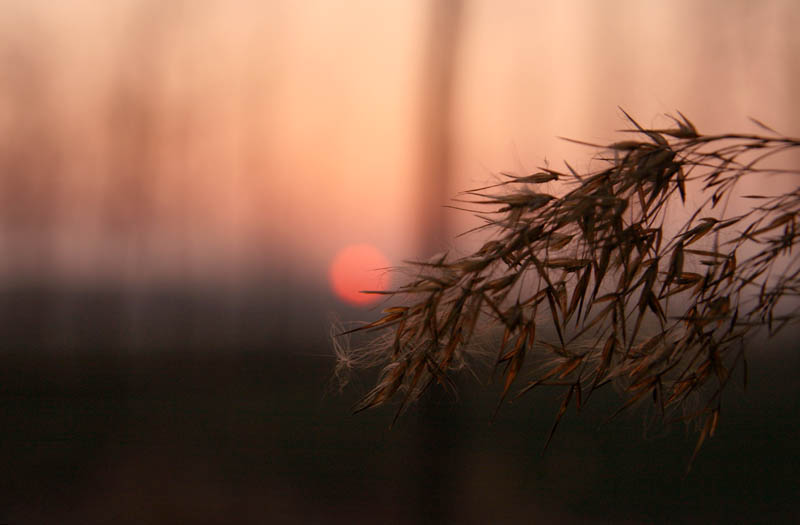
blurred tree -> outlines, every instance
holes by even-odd
[[[453,145],[452,121],[454,90],[457,70],[459,39],[461,31],[463,7],[463,0],[442,0],[429,2],[428,43],[423,61],[420,131],[421,167],[422,180],[420,188],[417,211],[421,257],[428,257],[441,251],[449,237],[448,225],[444,205],[449,201],[452,174],[451,169]]]
[[[449,200],[453,143],[452,124],[453,99],[463,7],[462,0],[434,0],[429,3],[427,49],[423,59],[420,138],[422,178],[418,202],[419,254],[423,259],[441,251],[448,237],[449,229],[444,206]],[[422,471],[417,474],[420,518],[438,524],[447,518],[448,512],[443,506],[447,499],[440,496],[449,491],[442,485],[453,478],[447,472],[448,456],[453,453],[456,443],[456,414],[451,413],[444,416],[436,406],[436,393],[431,391],[424,400],[420,414],[418,433],[418,465]]]

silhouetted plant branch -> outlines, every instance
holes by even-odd
[[[567,165],[568,174],[546,168],[529,176],[509,176],[495,185],[467,192],[460,201],[492,208],[478,215],[493,237],[471,255],[450,260],[446,254],[430,261],[408,263],[415,271],[411,282],[385,294],[406,300],[384,310],[381,319],[346,332],[377,332],[377,337],[361,349],[339,349],[339,370],[355,365],[382,368],[377,384],[354,409],[358,411],[378,406],[398,395],[402,398],[398,413],[434,382],[449,385],[449,375],[481,350],[471,343],[477,334],[497,326],[502,331],[494,367],[504,366],[504,384],[498,409],[519,377],[525,361],[534,361],[536,373],[516,394],[547,385],[563,388],[566,393],[547,442],[572,401],[580,408],[595,390],[614,382],[624,396],[621,411],[649,398],[665,421],[675,418],[699,423],[699,436],[692,460],[706,438],[714,435],[719,419],[722,394],[737,367],[746,373],[748,344],[762,327],[771,336],[800,317],[800,309],[788,299],[800,295],[800,258],[788,258],[797,239],[800,189],[776,196],[758,195],[734,196],[734,188],[742,178],[780,173],[798,175],[800,171],[764,168],[764,160],[800,146],[800,140],[782,136],[758,121],[753,121],[770,135],[731,134],[703,135],[679,111],[671,129],[644,129],[629,115],[631,139],[604,146],[586,144],[599,150],[602,170],[580,174]],[[725,214],[730,198],[753,200],[755,204],[742,214],[730,217]],[[559,180],[568,189],[561,197],[542,191],[542,185]]]

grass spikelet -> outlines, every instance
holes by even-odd
[[[774,169],[766,164],[775,156],[800,147],[800,139],[783,136],[753,118],[754,125],[770,134],[703,134],[681,113],[669,117],[675,128],[648,130],[623,111],[630,125],[626,139],[602,146],[578,142],[595,149],[601,168],[581,174],[567,164],[568,175],[546,168],[527,176],[506,175],[502,182],[462,194],[462,201],[487,210],[477,215],[487,222],[475,231],[492,235],[478,251],[461,258],[450,258],[446,253],[427,262],[409,263],[410,282],[388,293],[397,303],[376,320],[334,336],[338,377],[355,368],[381,368],[378,382],[355,409],[374,408],[402,395],[401,410],[432,383],[448,386],[450,375],[491,354],[474,340],[498,335],[493,366],[505,365],[500,407],[516,383],[524,385],[513,398],[537,387],[567,388],[547,444],[572,401],[584,406],[593,391],[613,383],[622,396],[620,412],[650,399],[663,421],[671,421],[678,412],[686,422],[699,424],[699,434],[691,461],[718,427],[723,391],[738,367],[746,379],[746,353],[758,350],[750,344],[764,333],[771,336],[800,319],[800,259],[791,257],[800,217],[800,187],[778,195],[737,195],[737,184],[746,177],[800,176],[800,170]],[[336,339],[364,332],[374,336],[366,345],[353,350]],[[725,215],[731,198],[751,206],[737,216]],[[541,193],[538,185],[560,180],[561,192]]]

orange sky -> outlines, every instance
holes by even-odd
[[[416,252],[419,234],[411,213],[421,187],[419,150],[421,73],[428,2],[242,1],[151,2],[142,0],[42,2],[0,2],[0,136],[4,145],[2,189],[12,205],[0,221],[5,258],[0,265],[0,276],[8,282],[20,272],[41,271],[77,281],[103,279],[143,282],[166,280],[235,283],[265,266],[285,264],[323,279],[329,261],[344,244],[368,242],[380,247],[394,263]],[[702,130],[753,130],[746,117],[755,116],[785,133],[800,135],[797,104],[800,9],[795,1],[543,2],[465,0],[453,97],[454,190],[483,184],[497,171],[531,171],[546,158],[556,165],[565,157],[580,169],[588,166],[588,151],[558,140],[557,135],[604,142],[623,124],[618,104],[648,124],[660,124],[658,114],[679,108]],[[454,214],[454,230],[470,225],[469,216]]]

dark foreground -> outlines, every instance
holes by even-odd
[[[116,314],[101,304],[94,312],[71,303],[60,333],[51,322],[59,316],[35,318],[44,308],[10,299],[4,302],[4,345],[0,370],[0,523],[419,523],[507,523],[796,522],[800,517],[800,381],[800,357],[796,332],[772,343],[769,358],[751,358],[749,391],[731,388],[716,437],[706,443],[688,477],[684,473],[696,439],[679,424],[666,431],[643,427],[643,411],[601,424],[617,406],[613,391],[595,397],[578,417],[570,408],[546,454],[541,450],[559,403],[557,392],[536,391],[501,410],[495,424],[488,424],[498,396],[498,385],[485,387],[468,375],[460,378],[460,400],[441,393],[403,415],[391,431],[392,407],[354,415],[349,410],[373,379],[361,376],[342,394],[326,391],[333,365],[321,320],[317,328],[297,337],[290,323],[269,321],[270,306],[247,315],[283,326],[283,332],[268,325],[258,334],[225,347],[226,330],[203,336],[205,313],[195,309],[192,323],[177,322],[188,310],[176,302],[172,312],[158,311],[165,349],[113,345],[112,333],[127,341],[132,339],[113,326]],[[147,341],[156,329],[145,323],[137,327],[139,341]]]
[[[493,426],[487,424],[495,394],[484,391],[479,400],[465,392],[458,404],[444,397],[422,416],[416,411],[406,414],[391,432],[386,429],[392,415],[387,409],[352,417],[349,412],[354,395],[323,395],[331,364],[319,358],[272,355],[238,357],[39,358],[7,357],[0,372],[3,480],[0,484],[0,521],[11,523],[224,523],[305,522],[309,523],[414,522],[428,517],[462,523],[543,521],[558,522],[725,521],[729,519],[786,522],[798,518],[798,396],[789,368],[763,366],[753,372],[761,376],[747,398],[732,401],[717,437],[707,444],[688,477],[682,476],[693,442],[678,428],[667,436],[644,437],[639,417],[627,417],[596,429],[610,406],[599,402],[579,418],[569,415],[544,457],[540,452],[557,400],[542,393],[504,409]],[[432,432],[422,424],[446,427]],[[439,442],[422,444],[425,435]]]

